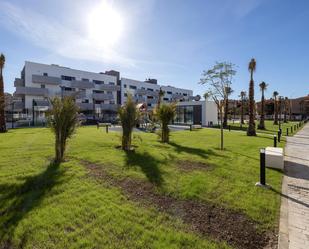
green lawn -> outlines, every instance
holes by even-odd
[[[272,120],[266,120],[265,123],[266,130],[261,130],[257,128],[259,121],[256,121],[256,129],[257,133],[263,133],[275,135],[273,134],[276,134],[276,136],[279,129],[279,125],[274,125]],[[282,122],[281,124],[282,134],[284,136],[286,136],[287,127],[289,130],[289,136],[295,134],[296,130],[294,129],[294,125],[298,124],[300,122],[289,121],[291,122],[286,123]],[[231,125],[231,129],[236,130],[237,130],[241,129],[239,123],[235,123],[229,122],[229,125]],[[243,124],[245,125],[242,125],[242,130],[247,130],[248,124]],[[291,128],[293,125],[293,132],[291,132]]]
[[[50,166],[50,161],[53,156],[53,137],[49,129],[43,128],[10,130],[7,134],[0,134],[0,248],[5,247],[5,243],[15,248],[231,248],[224,243],[215,241],[206,236],[201,236],[193,231],[180,219],[171,216],[154,208],[141,205],[137,202],[127,199],[117,186],[110,186],[101,183],[88,176],[83,160],[96,163],[116,179],[137,179],[154,184],[159,193],[185,200],[191,199],[198,200],[241,212],[254,221],[260,231],[272,231],[276,229],[278,222],[280,199],[281,181],[281,173],[267,168],[267,180],[275,191],[258,188],[253,185],[259,180],[259,148],[273,145],[272,138],[266,135],[247,137],[245,133],[225,131],[225,151],[219,151],[219,129],[203,129],[195,131],[181,131],[172,133],[170,145],[158,142],[156,134],[146,133],[135,133],[134,144],[136,148],[134,153],[126,153],[116,148],[120,143],[120,134],[115,132],[106,133],[94,127],[81,127],[68,144],[67,153],[67,161],[58,166]],[[179,166],[180,161],[195,161],[209,164],[209,170],[194,170],[184,172]]]

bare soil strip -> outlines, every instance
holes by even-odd
[[[213,167],[210,165],[206,164],[202,162],[198,162],[186,160],[177,160],[175,164],[179,169],[185,172],[191,172],[196,170],[200,170],[204,171],[207,170],[211,170]]]
[[[155,206],[158,210],[182,219],[185,223],[189,225],[192,230],[201,235],[208,236],[218,241],[224,241],[234,247],[241,249],[251,249],[274,248],[276,245],[274,233],[262,233],[258,231],[256,222],[250,219],[242,213],[219,206],[196,200],[183,200],[170,196],[158,193],[155,186],[148,182],[130,178],[118,179],[107,173],[104,169],[104,165],[98,164],[83,160],[81,162],[88,170],[89,176],[103,183],[120,188],[122,192],[126,195],[128,199],[142,204],[146,206]]]

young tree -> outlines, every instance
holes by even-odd
[[[160,108],[160,105],[163,97],[165,93],[160,86],[160,89],[158,93],[158,97],[157,108]]]
[[[134,102],[131,95],[129,93],[125,104],[120,108],[118,112],[120,119],[120,120],[122,127],[122,149],[126,151],[132,150],[131,149],[132,131],[137,122],[139,117],[139,113],[135,103]]]
[[[260,89],[262,93],[261,100],[261,107],[260,122],[258,126],[258,129],[260,129],[264,130],[265,128],[265,100],[264,93],[267,88],[268,85],[264,82],[261,82],[259,86],[260,86]]]
[[[48,113],[48,118],[49,124],[52,130],[55,135],[55,163],[61,163],[63,160],[66,147],[67,141],[74,133],[79,122],[78,119],[78,108],[74,101],[73,97],[67,97],[61,98],[55,97],[57,98],[51,99],[51,109]]]
[[[174,118],[176,114],[176,105],[175,103],[172,103],[168,104],[163,104],[156,110],[156,114],[161,124],[161,141],[164,143],[168,143],[169,141],[169,135],[170,131],[168,126]]]
[[[0,56],[0,133],[3,133],[7,131],[6,127],[5,114],[5,102],[4,87],[3,74],[3,70],[5,63],[5,57],[2,53]]]
[[[247,132],[247,136],[256,136],[255,123],[255,115],[254,108],[255,110],[254,91],[254,86],[253,73],[255,72],[256,68],[256,62],[254,58],[252,58],[249,64],[248,69],[250,72],[249,94],[249,123]]]
[[[277,96],[280,94],[276,91],[273,92],[274,102],[274,125],[278,125],[278,105]]]
[[[241,101],[241,119],[240,124],[241,128],[244,123],[244,108],[246,97],[246,93],[245,91],[241,91],[240,95]]]
[[[205,84],[208,86],[207,93],[206,91],[207,96],[211,96],[217,106],[220,115],[221,141],[220,147],[222,151],[224,147],[223,142],[223,109],[227,99],[228,95],[231,90],[231,86],[233,77],[236,73],[235,64],[227,62],[217,62],[211,69],[203,71],[201,81],[200,79],[200,84]]]

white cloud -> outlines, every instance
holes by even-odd
[[[0,24],[9,31],[30,41],[30,42],[51,52],[57,54],[66,58],[87,60],[99,62],[118,64],[124,66],[132,67],[136,66],[134,60],[122,55],[113,47],[103,47],[96,44],[87,37],[86,31],[82,26],[78,29],[69,26],[69,22],[65,23],[61,22],[55,18],[51,19],[44,15],[29,9],[21,8],[8,2],[2,1],[4,2],[0,2]]]

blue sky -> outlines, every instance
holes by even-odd
[[[25,60],[67,66],[73,68],[98,72],[112,69],[120,71],[123,77],[141,80],[150,77],[157,78],[160,84],[168,84],[194,90],[194,94],[203,94],[205,87],[198,84],[203,69],[208,69],[217,61],[229,61],[235,63],[238,71],[233,83],[234,97],[238,96],[241,90],[248,90],[249,74],[247,68],[248,63],[252,57],[256,58],[257,70],[255,75],[256,91],[256,99],[260,96],[258,85],[262,80],[269,84],[268,98],[275,89],[283,96],[295,97],[309,94],[309,80],[307,76],[307,64],[309,56],[309,34],[308,30],[309,18],[309,2],[305,0],[223,0],[219,1],[203,0],[198,1],[176,0],[116,0],[112,1],[96,0],[26,0],[0,0],[0,51],[6,55],[6,64],[4,75],[6,92],[14,92],[13,79],[19,76]],[[121,30],[118,40],[104,46],[96,40],[88,39],[89,19],[103,2],[121,17]],[[108,21],[92,25],[100,34],[104,34],[102,28],[110,30],[114,18],[106,13]],[[104,40],[110,39],[107,34]]]

